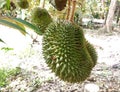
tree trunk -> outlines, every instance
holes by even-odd
[[[120,22],[119,21],[120,15],[120,9],[119,7],[117,14],[117,18],[116,23]]]
[[[76,0],[72,0],[72,7],[70,12],[69,21],[74,22],[74,17],[76,5]]]
[[[118,23],[120,18],[120,1],[118,1],[117,4],[116,8],[116,12],[117,18],[116,23]]]
[[[115,10],[116,8],[117,0],[111,0],[111,3],[110,4],[108,13],[106,23],[104,27],[106,32],[112,32],[112,27],[114,26],[112,26],[114,15]]]
[[[43,8],[45,7],[45,0],[40,0],[40,7]]]

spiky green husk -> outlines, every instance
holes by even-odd
[[[26,0],[16,0],[17,3],[20,8],[25,9],[29,7],[29,2]]]
[[[87,40],[86,42],[86,46],[89,53],[92,59],[93,63],[93,67],[96,65],[98,56],[97,57],[97,53],[95,49],[92,44],[90,44]]]
[[[83,31],[81,28],[76,25],[69,23],[71,22],[61,21],[57,21],[59,22],[54,22],[49,25],[45,32],[43,39],[43,54],[47,64],[51,69],[53,73],[54,71],[56,75],[61,79],[65,81],[73,83],[80,82],[84,81],[90,74],[93,67],[93,62],[91,57],[88,51],[87,52],[86,44],[86,40],[84,36]]]
[[[52,22],[52,19],[47,10],[39,7],[36,7],[32,10],[31,15],[31,22],[38,26],[39,26],[41,31],[44,32],[44,31],[48,25]]]

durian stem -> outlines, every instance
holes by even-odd
[[[40,0],[40,7],[43,8],[45,7],[45,0]]]
[[[67,15],[66,19],[68,20],[69,19],[70,11],[71,0],[68,0],[68,6]]]
[[[70,14],[69,21],[74,22],[74,16],[76,5],[76,0],[72,0],[72,6]]]

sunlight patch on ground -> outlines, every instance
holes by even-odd
[[[0,25],[0,39],[1,37],[2,41],[3,39],[6,44],[0,43],[0,47],[7,47],[14,48],[14,50],[19,51],[25,48],[29,45],[30,45],[30,44],[32,41],[30,37],[29,36],[25,36],[20,33],[19,31],[12,28],[7,27],[2,25]]]

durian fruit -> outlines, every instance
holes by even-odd
[[[97,53],[93,45],[87,41],[86,42],[86,46],[89,53],[92,59],[93,63],[93,67],[96,65],[98,56],[97,57]]]
[[[16,0],[17,3],[20,8],[25,9],[29,7],[29,2],[26,0]]]
[[[64,9],[66,6],[67,0],[50,0],[49,2],[58,10],[60,11]]]
[[[40,31],[44,33],[44,31],[48,25],[52,22],[52,19],[47,10],[43,8],[37,7],[36,7],[32,10],[31,15],[31,22],[38,26],[39,26],[40,30]]]
[[[84,36],[82,28],[81,28],[78,26],[67,21],[56,21],[58,22],[53,22],[49,25],[45,31],[45,33],[43,37],[43,55],[46,61],[46,62],[50,68],[56,75],[57,76],[64,81],[71,82],[71,83],[82,82],[88,78],[94,65],[91,57],[87,49],[86,44],[86,40]]]

